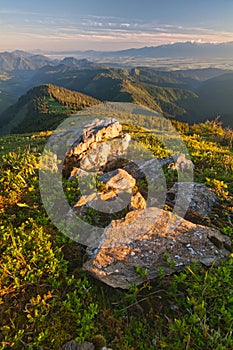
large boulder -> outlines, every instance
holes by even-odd
[[[80,164],[80,168],[87,171],[94,170],[98,170],[98,169],[106,164],[110,153],[111,152],[111,148],[109,144],[105,142],[100,142],[102,143],[94,143],[89,151],[82,159],[81,157]]]
[[[90,145],[90,148],[84,154],[80,154],[80,162],[79,164],[82,169],[89,171],[93,171],[98,170],[105,167],[107,163],[111,162],[112,163],[117,163],[118,159],[124,156],[128,148],[131,139],[129,134],[126,134],[119,137],[114,138],[108,141],[96,142]]]
[[[195,262],[209,266],[212,264],[228,257],[232,248],[230,239],[215,229],[195,224],[188,221],[170,212],[153,207],[142,210],[138,210],[128,213],[124,219],[118,220],[113,220],[110,225],[106,228],[98,246],[94,253],[84,265],[84,269],[96,278],[115,288],[129,289],[132,283],[138,285],[144,282],[141,275],[137,273],[138,266],[141,270],[148,269],[148,278],[153,279],[161,275],[161,270],[166,274],[170,274],[181,270],[187,265],[191,264]]]

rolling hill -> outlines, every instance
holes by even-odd
[[[66,117],[79,110],[99,103],[98,100],[77,92],[72,91],[59,87],[48,84],[46,85],[39,86],[30,90],[24,95],[18,99],[16,103],[8,108],[2,115],[0,121],[3,126],[0,130],[0,134],[13,133],[19,133],[30,132],[54,129]]]

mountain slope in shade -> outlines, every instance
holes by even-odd
[[[4,91],[0,90],[0,113],[1,113],[17,101],[17,97]],[[1,128],[1,124],[0,126]]]
[[[198,104],[189,106],[190,110],[197,119],[205,115],[205,119],[210,118],[214,116],[220,115],[223,123],[233,128],[233,71],[232,73],[224,74],[220,76],[210,79],[206,81],[201,85],[197,91],[198,99]]]
[[[24,95],[18,99],[17,103],[8,108],[1,116],[1,125],[3,125],[2,129],[0,129],[0,133],[4,134],[7,133],[19,133],[39,131],[55,129],[60,123],[65,118],[69,116],[73,113],[87,107],[100,103],[98,100],[86,95],[60,87],[48,84],[46,85],[39,86],[30,90]]]
[[[169,74],[158,72],[152,69],[143,68],[139,68],[132,70],[118,68],[84,69],[78,69],[74,67],[68,67],[64,65],[60,65],[55,67],[45,67],[40,69],[33,77],[33,81],[39,84],[51,83],[55,85],[60,85],[72,90],[79,91],[104,101],[131,102],[143,105],[167,116],[179,117],[187,114],[186,105],[182,102],[192,98],[195,100],[196,94],[186,89],[190,85],[199,85],[195,79],[187,77],[182,74]]]

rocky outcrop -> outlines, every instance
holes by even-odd
[[[161,275],[161,269],[165,275],[179,271],[187,265],[191,264],[195,261],[208,266],[225,258],[229,255],[232,248],[230,239],[215,229],[199,225],[194,224],[170,212],[151,207],[144,210],[138,210],[127,214],[125,219],[113,221],[105,230],[100,244],[95,253],[84,265],[84,269],[96,278],[115,288],[119,288],[128,289],[132,283],[138,285],[142,283],[144,279],[137,272],[138,267],[143,270],[148,269],[148,279],[153,279]]]
[[[131,160],[138,152],[134,152],[137,147],[131,143],[130,135],[122,133],[122,127],[115,119],[97,120],[87,123],[81,132],[77,130],[77,140],[73,134],[71,141],[72,145],[66,155],[65,166],[70,166],[69,177],[70,181],[77,179],[81,195],[71,212],[87,218],[92,212],[94,219],[88,227],[88,233],[97,226],[101,228],[101,232],[94,243],[87,243],[89,254],[89,259],[84,265],[84,269],[97,278],[113,287],[127,289],[132,283],[137,285],[145,281],[139,271],[146,271],[147,278],[152,279],[160,276],[162,270],[164,274],[171,274],[194,262],[208,266],[227,257],[232,250],[231,240],[215,229],[199,225],[184,219],[190,219],[194,216],[204,217],[210,214],[211,210],[217,199],[213,191],[201,184],[186,182],[192,174],[194,164],[183,154],[179,154],[165,158]],[[164,170],[169,171],[174,170],[178,172],[178,181],[168,192]],[[164,207],[169,207],[173,212],[165,211]],[[123,215],[123,219],[115,220]]]
[[[106,164],[110,153],[111,151],[111,146],[105,142],[101,142],[103,143],[94,143],[89,151],[81,160],[80,163],[80,168],[88,171],[93,170],[91,171],[98,170],[98,169]]]
[[[85,170],[96,170],[96,166],[100,167],[106,163],[107,159],[111,152],[111,146],[105,141],[110,140],[115,138],[119,138],[120,142],[125,145],[125,141],[122,137],[122,125],[115,119],[110,118],[108,119],[97,119],[90,121],[74,130],[68,130],[55,134],[50,137],[50,145],[55,148],[54,145],[59,145],[57,152],[59,154],[63,157],[64,149],[67,149],[63,166],[63,175],[68,178],[73,167],[81,167]],[[58,150],[60,146],[61,151]],[[63,141],[61,145],[61,140]]]
[[[80,153],[79,157],[80,160],[79,165],[81,169],[88,171],[94,171],[98,170],[103,167],[105,167],[107,163],[116,161],[120,157],[124,156],[125,152],[129,145],[130,139],[131,139],[129,134],[126,134],[121,137],[114,138],[110,141],[106,142],[95,142],[89,146],[90,148],[83,154]],[[105,133],[103,137],[106,137]],[[76,156],[76,162],[78,158]]]

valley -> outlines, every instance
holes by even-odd
[[[219,115],[223,125],[233,127],[233,109],[232,105],[233,93],[233,74],[231,70],[215,68],[209,68],[181,70],[162,70],[152,67],[140,66],[132,68],[126,68],[122,67],[116,68],[104,64],[92,62],[86,59],[79,59],[72,57],[67,57],[60,60],[51,58],[41,55],[30,55],[30,53],[16,51],[12,53],[0,53],[0,70],[1,74],[0,85],[1,94],[0,99],[0,133],[7,133],[17,127],[11,123],[14,118],[14,110],[20,108],[20,101],[16,107],[12,106],[22,95],[29,94],[31,89],[48,84],[58,86],[72,91],[79,92],[101,101],[110,101],[133,102],[150,108],[162,114],[166,117],[190,123],[214,119]],[[24,121],[25,111],[18,111]],[[58,110],[55,114],[60,114]]]

